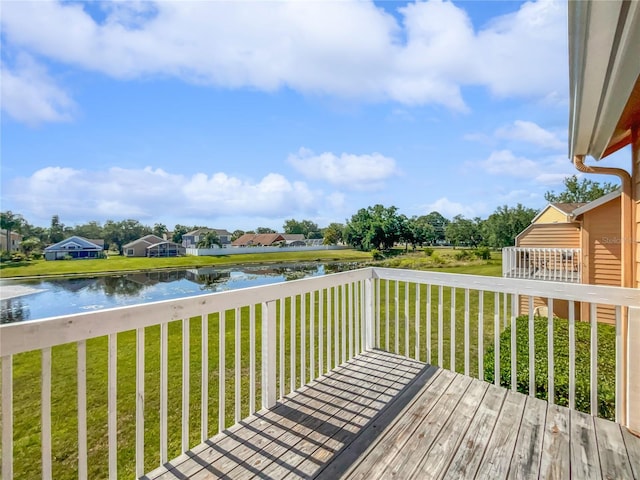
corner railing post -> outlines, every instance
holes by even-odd
[[[365,293],[364,291],[365,299],[364,321],[365,335],[365,350],[370,350],[375,347],[375,342],[374,333],[375,329],[374,320],[374,307],[373,284],[374,280],[373,275],[373,268],[371,271],[371,277],[365,279]]]
[[[262,320],[261,324],[262,334],[262,390],[262,408],[269,408],[275,405],[276,401],[276,389],[277,385],[276,368],[276,301],[272,300],[262,303]]]
[[[626,416],[625,414],[626,426],[633,432],[640,435],[640,308],[634,307],[629,307],[627,315],[626,329],[623,329],[623,335],[626,334],[626,339],[622,338],[626,345],[626,370],[626,382],[624,382],[623,393],[626,393]]]

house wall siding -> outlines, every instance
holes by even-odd
[[[583,250],[586,255],[585,262],[589,267],[585,274],[586,283],[597,285],[621,286],[621,209],[620,198],[617,198],[595,209],[584,214],[583,227]],[[612,306],[598,305],[596,311],[599,322],[615,324],[615,310]],[[585,319],[589,319],[589,314],[586,310],[586,304],[583,308],[582,314]]]
[[[550,206],[536,219],[535,224],[563,223],[568,222],[567,215],[559,211],[555,208]]]
[[[536,224],[531,227],[530,230],[522,235],[517,239],[516,246],[525,247],[573,248],[580,248],[580,235],[579,224],[575,223],[562,223],[560,224]]]

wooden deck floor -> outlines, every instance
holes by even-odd
[[[475,478],[639,479],[640,474],[640,440],[616,424],[557,406],[445,370],[381,351],[374,351],[362,355],[290,395],[272,409],[258,413],[143,478],[152,479],[259,478],[384,479]]]

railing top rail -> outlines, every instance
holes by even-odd
[[[270,301],[332,287],[346,283],[372,278],[404,281],[513,294],[527,295],[585,302],[635,307],[640,307],[640,291],[636,289],[545,281],[384,268],[371,267],[351,271],[263,286],[131,306],[4,325],[0,326],[0,356],[14,354],[159,324],[165,322],[198,316]]]
[[[183,319],[271,301],[290,296],[294,296],[372,277],[372,268],[361,269],[290,281],[223,292],[219,292],[178,299],[161,301],[131,306],[119,307],[91,312],[60,316],[36,320],[0,325],[0,356],[9,355],[68,343],[160,324],[165,322]]]
[[[543,247],[521,246],[511,246],[509,247],[503,247],[501,251],[524,251],[528,250],[537,251],[559,251],[557,252],[566,251],[570,251],[579,252],[582,248],[568,247]]]
[[[408,270],[374,267],[374,274],[376,278],[405,281],[496,292],[576,301],[632,307],[640,307],[640,290],[631,288],[581,284],[576,284],[546,280],[535,280],[446,273],[441,272]]]

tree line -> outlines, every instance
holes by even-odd
[[[448,220],[436,210],[426,215],[407,217],[394,206],[375,205],[360,209],[345,223],[332,223],[322,229],[312,220],[287,219],[282,226],[284,234],[301,234],[307,239],[323,239],[324,244],[347,244],[362,250],[386,250],[398,244],[414,248],[421,245],[436,245],[447,244],[458,246],[499,248],[514,245],[516,235],[526,228],[537,214],[536,210],[519,204],[515,207],[501,206],[485,219],[479,217],[469,218],[459,214]],[[11,231],[22,234],[21,250],[27,256],[40,252],[47,245],[53,244],[74,235],[90,239],[102,239],[110,250],[122,251],[122,246],[149,233],[181,244],[184,234],[204,226],[176,224],[171,232],[165,224],[144,225],[136,219],[108,220],[103,224],[93,221],[73,226],[63,224],[58,215],[53,215],[49,227],[33,226],[23,217],[10,211],[0,212],[0,228],[5,229],[7,254],[9,249]],[[602,184],[573,175],[564,180],[564,190],[559,193],[547,191],[544,198],[550,203],[589,202],[616,189],[616,185],[606,182]],[[258,227],[253,230],[233,230],[231,241],[246,233],[278,233],[269,227]],[[210,247],[221,242],[214,231],[202,237],[200,247]]]

